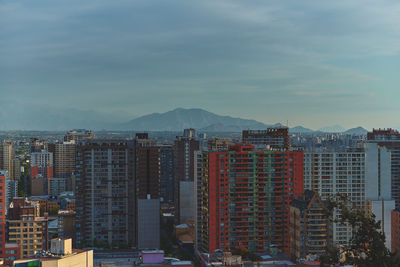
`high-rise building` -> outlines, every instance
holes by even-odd
[[[36,138],[31,138],[30,151],[30,153],[39,152],[44,151],[42,150],[47,150],[47,143],[43,140]]]
[[[396,209],[400,209],[400,134],[397,130],[389,129],[373,129],[373,131],[367,134],[367,143],[375,143],[382,147],[386,148],[390,151],[391,155],[391,185],[392,183],[391,189],[391,193],[392,197],[395,201]]]
[[[53,153],[49,152],[45,150],[40,151],[42,152],[35,152],[31,153],[31,177],[34,178],[40,175],[45,178],[49,178],[54,177],[53,174]]]
[[[228,139],[214,138],[215,139],[208,140],[207,145],[208,151],[224,151],[228,150],[231,145],[233,145],[232,141]]]
[[[66,179],[64,178],[51,178],[47,181],[49,181],[48,188],[49,186],[49,195],[54,196],[52,197],[57,197],[62,193],[66,191]]]
[[[47,217],[40,217],[40,205],[36,202],[28,201],[24,198],[14,198],[13,202],[10,205],[7,222],[8,226],[8,239],[10,242],[17,243],[20,247],[20,258],[31,258],[39,251],[48,249],[48,221]]]
[[[62,178],[66,178],[66,187],[68,191],[73,191],[73,184],[72,179],[75,169],[76,161],[75,163],[76,151],[76,145],[74,140],[70,141],[56,144],[49,144],[48,146],[49,152],[53,153],[54,164],[53,169],[54,167],[54,177]]]
[[[156,144],[156,140],[148,139],[148,134],[136,134],[136,165],[135,169],[136,173],[136,193],[137,199],[147,199],[148,195],[150,195],[152,199],[160,199],[160,148]]]
[[[6,204],[7,210],[9,205],[9,203],[14,199],[12,198],[18,197],[18,185],[19,181],[17,180],[11,180],[7,178],[6,181],[6,187],[7,185],[6,192]],[[1,174],[1,170],[0,172]]]
[[[308,152],[304,153],[304,188],[318,193],[322,200],[326,200],[337,195],[339,193],[347,196],[353,208],[362,209],[366,208],[366,203],[365,184],[366,180],[365,175],[365,153],[364,149],[350,149],[346,151],[336,152]],[[337,223],[333,223],[333,242],[339,245],[344,245],[348,244],[352,236],[353,229],[346,224]],[[336,220],[340,216],[340,212],[335,212],[333,216]]]
[[[71,238],[72,240],[73,247],[76,247],[76,212],[71,210],[59,210],[58,213],[58,237],[63,238]]]
[[[184,136],[177,136],[174,145],[174,184],[175,182],[174,200],[176,213],[175,215],[179,223],[180,217],[179,213],[180,207],[180,181],[194,181],[195,165],[195,151],[199,150],[199,142],[196,137],[195,129],[184,129]],[[190,189],[190,192],[193,192],[193,189]]]
[[[67,132],[64,138],[65,143],[66,142],[75,141],[75,143],[78,143],[83,141],[88,140],[94,139],[94,135],[91,131],[83,129],[75,129]]]
[[[174,164],[173,145],[161,145],[160,148],[160,197],[163,202],[174,202]]]
[[[0,170],[6,170],[8,171],[9,179],[14,179],[14,171],[13,164],[14,154],[13,145],[11,142],[5,141],[0,145]]]
[[[148,199],[138,199],[138,211],[137,215],[138,221],[138,240],[137,245],[139,249],[160,249],[160,199],[150,199],[150,195]]]
[[[19,180],[21,176],[21,164],[20,159],[14,157],[13,160],[12,166],[13,168],[13,180]]]
[[[7,185],[7,181],[9,181],[8,176],[8,170],[0,170],[0,260],[2,260],[6,263],[17,259],[20,257],[20,253],[18,244],[14,243],[7,243],[6,232],[6,217],[8,205],[9,194]]]
[[[392,198],[391,169],[391,152],[385,147],[381,146],[376,143],[366,143],[366,162],[365,166],[366,178],[365,191],[368,211],[373,213],[377,221],[381,221],[381,230],[385,235],[385,243],[387,248],[391,250],[391,232],[392,228],[391,223],[392,219],[391,218],[392,212],[395,208],[395,202]]]
[[[266,130],[243,130],[242,135],[242,142],[245,144],[251,144],[257,146],[266,146],[272,149],[281,149],[290,150],[290,144],[289,127],[273,127]]]
[[[331,217],[332,211],[328,209],[327,205],[321,199],[318,194],[313,191],[305,190],[303,194],[300,197],[293,200],[290,207],[290,256],[294,259],[306,258],[306,256],[318,256],[326,254],[328,246],[331,245],[332,239]]]
[[[291,201],[303,193],[303,152],[260,150],[255,150],[253,145],[237,144],[225,152],[197,152],[197,160],[198,172],[195,182],[196,201],[195,205],[196,215],[195,219],[196,229],[196,249],[201,252],[213,252],[218,249],[229,250],[237,248],[246,248],[254,252],[263,252],[276,246],[285,253],[289,253],[289,209]]]
[[[87,140],[77,146],[76,163],[76,215],[77,245],[103,246],[124,246],[128,245],[132,246],[136,245],[136,206],[135,183],[135,141],[111,139],[94,139],[92,140]]]

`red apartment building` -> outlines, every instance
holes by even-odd
[[[285,253],[289,253],[289,210],[291,201],[303,193],[303,152],[256,150],[253,145],[237,144],[225,152],[198,152],[197,157],[197,175],[195,184],[197,195],[195,207],[196,211],[196,247],[198,251],[212,253],[220,249],[228,251],[238,248],[245,248],[255,252],[262,252],[276,246]]]

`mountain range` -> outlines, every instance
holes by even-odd
[[[202,132],[240,132],[245,129],[261,130],[270,127],[283,126],[279,123],[273,124],[266,124],[253,120],[218,115],[202,109],[188,109],[179,108],[163,113],[155,113],[139,117],[121,125],[122,129],[140,131],[181,131],[186,128],[194,128]],[[316,131],[300,126],[290,128],[290,133],[311,133],[315,132],[324,133],[340,133],[342,132],[348,134],[365,134],[369,131],[361,127],[353,128],[346,131],[341,125],[334,125],[321,128]]]
[[[104,130],[149,131],[181,131],[186,128],[194,128],[201,132],[240,132],[245,129],[261,130],[270,127],[283,126],[279,123],[273,124],[267,124],[251,119],[246,119],[220,115],[201,109],[189,109],[179,108],[163,113],[154,113],[138,117],[129,121],[122,122],[115,117],[105,113],[101,113],[93,111],[85,111],[74,109],[61,109],[53,108],[51,111],[43,107],[30,107],[31,112],[27,112],[27,109],[18,109],[10,113],[0,111],[0,124],[3,130],[56,130],[63,131],[76,128],[84,128],[94,130]],[[346,131],[344,128],[338,125],[334,125],[321,128],[316,131],[300,126],[290,128],[290,132],[300,134],[317,132],[341,132],[349,134],[366,134],[367,130],[361,127],[357,127]]]

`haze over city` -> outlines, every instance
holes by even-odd
[[[59,120],[78,116],[89,121],[96,118],[118,122],[125,122],[139,116],[155,112],[165,112],[179,107],[204,109],[218,114],[257,120],[268,124],[289,122],[290,126],[300,125],[315,129],[329,125],[339,124],[346,128],[362,126],[368,129],[380,127],[399,127],[399,91],[400,5],[398,1],[213,1],[209,0],[195,1],[49,1],[0,1],[0,106],[0,123],[7,129],[24,129],[28,123],[53,118]]]

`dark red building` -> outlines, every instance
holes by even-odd
[[[261,145],[265,145],[272,149],[278,150],[282,149],[289,150],[290,148],[290,144],[289,127],[272,127],[274,128],[269,128],[265,130],[243,130],[242,135],[242,141],[244,144]]]

